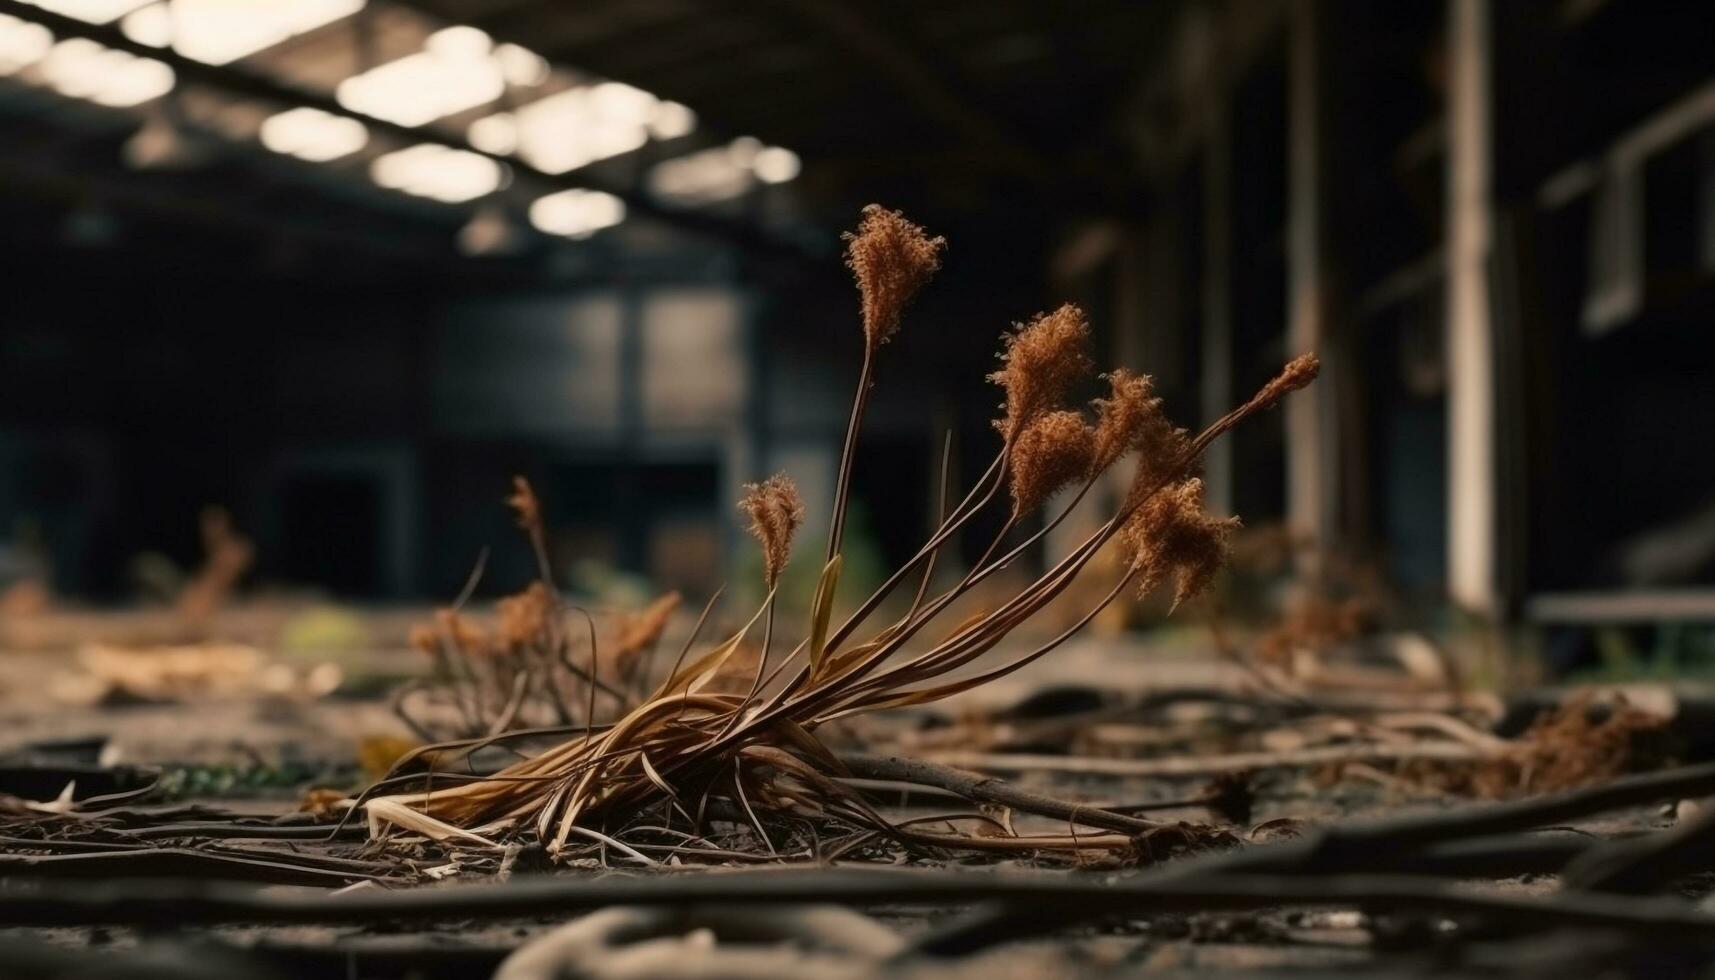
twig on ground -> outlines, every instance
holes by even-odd
[[[1666,831],[1605,843],[1591,849],[1566,869],[1564,884],[1569,889],[1639,894],[1646,893],[1691,873],[1709,868],[1715,859],[1715,807],[1704,804],[1697,814]]]
[[[820,869],[654,877],[552,878],[483,885],[387,892],[354,892],[332,899],[203,882],[106,883],[82,888],[48,887],[31,894],[0,893],[0,923],[15,925],[117,924],[199,926],[238,923],[303,924],[333,921],[497,919],[566,913],[623,904],[656,906],[739,901],[754,904],[825,902],[857,906],[888,904],[954,904],[999,901],[1078,911],[1084,917],[1198,909],[1250,909],[1297,905],[1356,905],[1425,909],[1483,916],[1524,926],[1616,929],[1715,944],[1715,918],[1677,901],[1581,894],[1530,897],[1484,893],[1445,882],[1405,876],[1339,875],[1309,879],[1277,875],[1192,875],[1160,871],[1123,878],[901,871],[861,871]]]
[[[1011,773],[1044,772],[1085,775],[1138,776],[1206,776],[1239,771],[1287,768],[1307,768],[1352,761],[1432,759],[1436,760],[1461,761],[1484,758],[1485,754],[1459,742],[1433,742],[1429,743],[1341,745],[1323,746],[1287,752],[1249,752],[1210,756],[1179,756],[1151,759],[1136,759],[1028,754],[955,752],[935,752],[931,758],[944,765]]]
[[[996,804],[1022,811],[1129,834],[1146,833],[1159,830],[1168,825],[1107,811],[1095,806],[1066,801],[1021,789],[995,777],[922,760],[852,754],[844,754],[839,759],[855,777],[902,781],[930,786],[949,791],[976,802]]]
[[[257,882],[332,887],[375,878],[375,874],[315,867],[312,862],[288,863],[284,860],[266,860],[222,854],[188,848],[150,848],[40,855],[0,854],[0,877],[154,877],[197,876]]]

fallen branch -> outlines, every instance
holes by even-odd
[[[653,906],[737,902],[760,905],[823,902],[854,906],[906,903],[935,905],[1002,902],[1077,911],[1085,917],[1201,909],[1251,909],[1298,905],[1362,905],[1479,915],[1525,927],[1610,929],[1715,944],[1715,918],[1677,901],[1572,893],[1543,897],[1491,894],[1440,881],[1386,875],[1338,875],[1314,879],[1277,875],[1192,875],[1156,872],[1124,878],[905,871],[853,871],[818,869],[659,877],[536,880],[391,892],[364,891],[338,896],[292,894],[203,882],[108,883],[79,889],[44,888],[30,894],[0,893],[0,922],[17,927],[97,924],[200,926],[240,923],[304,924],[334,921],[497,919],[566,914],[617,905]]]
[[[1448,761],[1464,761],[1483,758],[1487,755],[1461,743],[1434,742],[1411,744],[1332,745],[1287,752],[1249,752],[1210,756],[1178,756],[1154,759],[1133,759],[1051,755],[956,752],[934,752],[932,758],[943,765],[1006,773],[1045,772],[1080,775],[1139,776],[1207,776],[1249,770],[1304,768],[1350,762],[1430,759]]]
[[[1095,806],[1068,801],[1024,790],[991,776],[922,760],[852,754],[840,755],[840,761],[854,777],[915,783],[948,791],[975,802],[1002,805],[1016,810],[1059,819],[1088,826],[1131,834],[1150,833],[1168,825],[1108,811]]]
[[[312,866],[310,862],[294,863],[222,854],[187,848],[147,848],[58,854],[0,854],[0,878],[45,877],[99,877],[161,878],[175,876],[197,876],[264,883],[336,887],[360,881],[378,879],[378,875],[346,869],[337,870]]]
[[[1708,868],[1715,859],[1715,808],[1705,803],[1698,812],[1669,830],[1606,843],[1589,851],[1565,870],[1564,886],[1570,889],[1635,894],[1644,894],[1690,874]]]

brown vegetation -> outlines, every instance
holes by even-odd
[[[1085,315],[1070,304],[1035,318],[1005,336],[995,381],[1005,392],[996,457],[913,556],[837,626],[832,618],[841,570],[840,539],[853,458],[878,348],[898,327],[900,310],[936,269],[941,245],[896,213],[872,207],[847,247],[862,298],[865,356],[839,476],[827,558],[801,642],[779,659],[771,656],[776,582],[803,512],[789,481],[779,476],[749,489],[743,506],[762,545],[768,596],[746,625],[712,645],[698,647],[702,621],[653,693],[633,706],[621,697],[609,724],[569,729],[566,740],[484,779],[406,789],[413,779],[385,781],[361,798],[374,834],[400,829],[439,838],[489,843],[492,835],[532,831],[557,855],[573,836],[606,840],[598,829],[606,817],[657,805],[686,816],[721,798],[748,815],[766,841],[757,811],[839,820],[921,842],[1026,851],[1052,845],[1044,839],[940,834],[887,825],[855,791],[835,779],[845,768],[816,736],[821,726],[848,716],[932,702],[999,678],[1048,654],[1127,589],[1151,590],[1171,582],[1179,602],[1203,590],[1223,559],[1233,521],[1203,514],[1198,460],[1212,440],[1315,379],[1316,358],[1301,356],[1245,404],[1192,439],[1166,419],[1147,379],[1120,370],[1108,375],[1113,394],[1084,411],[1066,403],[1067,393],[1091,371]],[[419,641],[449,676],[486,665],[496,679],[479,684],[489,701],[511,681],[522,692],[576,674],[545,556],[539,589],[512,599],[503,642],[473,634],[454,607]],[[955,623],[944,621],[956,601],[1015,561],[1064,519],[1070,504],[1019,539],[1012,535],[1064,487],[1081,499],[1103,472],[1132,457],[1131,483],[1118,508],[1079,544],[987,610]],[[1003,640],[1069,589],[1106,544],[1122,541],[1131,560],[1071,628],[1023,652],[1000,653]],[[937,555],[1000,496],[1010,489],[1011,514],[980,560],[948,588],[931,587]],[[750,683],[735,691],[716,684],[762,621],[762,639]],[[541,554],[541,504],[521,481],[511,501]],[[868,626],[887,598],[912,576],[922,577],[906,610],[886,626]],[[467,728],[502,735],[519,693],[500,708],[471,710]],[[600,658],[591,649],[586,721],[594,721]]]

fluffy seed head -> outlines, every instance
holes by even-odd
[[[1013,440],[1034,417],[1063,402],[1068,389],[1091,370],[1092,364],[1086,352],[1089,341],[1089,327],[1083,312],[1074,304],[1066,304],[1051,313],[1041,314],[1004,336],[1000,358],[1002,367],[988,377],[1005,391],[1004,415],[994,423],[1008,441]]]
[[[1010,458],[1014,518],[1034,510],[1060,489],[1089,474],[1092,449],[1092,434],[1082,415],[1077,411],[1061,410],[1039,414],[1025,425],[1016,438]]]
[[[1091,462],[1091,475],[1106,470],[1135,447],[1148,457],[1157,457],[1172,451],[1176,434],[1182,439],[1182,430],[1175,429],[1162,410],[1162,399],[1155,394],[1152,377],[1120,368],[1102,376],[1110,383],[1111,397],[1094,399],[1097,419],[1093,437],[1094,447]]]
[[[1203,481],[1193,478],[1161,488],[1138,508],[1120,531],[1121,544],[1131,556],[1132,568],[1139,573],[1139,596],[1147,595],[1171,578],[1175,581],[1174,607],[1202,593],[1225,561],[1231,533],[1240,525],[1237,518],[1213,518],[1203,511]]]
[[[1131,493],[1137,499],[1191,471],[1195,472],[1197,468],[1191,457],[1190,440],[1186,430],[1174,426],[1163,417],[1160,424],[1147,426],[1139,432],[1136,441],[1136,466]]]
[[[1313,353],[1306,353],[1287,363],[1278,375],[1257,392],[1247,407],[1258,412],[1274,408],[1288,394],[1306,387],[1316,379],[1320,370],[1320,359]]]
[[[772,590],[789,559],[792,536],[804,520],[804,505],[794,482],[783,473],[775,475],[760,483],[744,485],[745,492],[738,507],[751,518],[750,532],[760,541],[763,550],[765,583]]]
[[[865,206],[857,232],[843,235],[847,242],[846,263],[855,276],[861,297],[866,349],[871,354],[897,331],[903,309],[939,268],[941,251],[947,242],[941,237],[930,238],[921,227],[910,222],[899,212],[872,204]]]

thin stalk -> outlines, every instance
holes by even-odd
[[[966,523],[990,503],[1002,484],[997,479],[978,500],[977,495],[991,479],[1002,473],[1007,451],[1003,448],[951,516],[920,549],[915,555],[898,569],[856,610],[829,636],[827,650],[832,654],[903,580],[913,567],[932,554]],[[809,668],[806,664],[777,695],[777,699],[789,698],[809,679]],[[775,670],[775,676],[804,651],[806,643],[801,643]],[[771,685],[775,677],[771,674],[764,686]]]
[[[951,431],[944,438],[940,472],[937,517],[937,527],[944,526],[947,519],[947,496],[949,484],[949,477],[951,442]],[[930,552],[918,589],[906,618],[908,619],[918,611],[925,597],[932,580],[940,548],[936,546]]]
[[[830,563],[839,552],[842,542],[850,479],[857,437],[872,385],[873,351],[866,349],[844,441],[831,522],[826,561]]]
[[[764,622],[763,642],[757,666],[750,689],[742,701],[734,708],[730,719],[722,729],[719,737],[729,733],[755,698],[762,685],[763,675],[767,664],[774,625],[776,604],[776,592],[771,591],[768,599]]]

